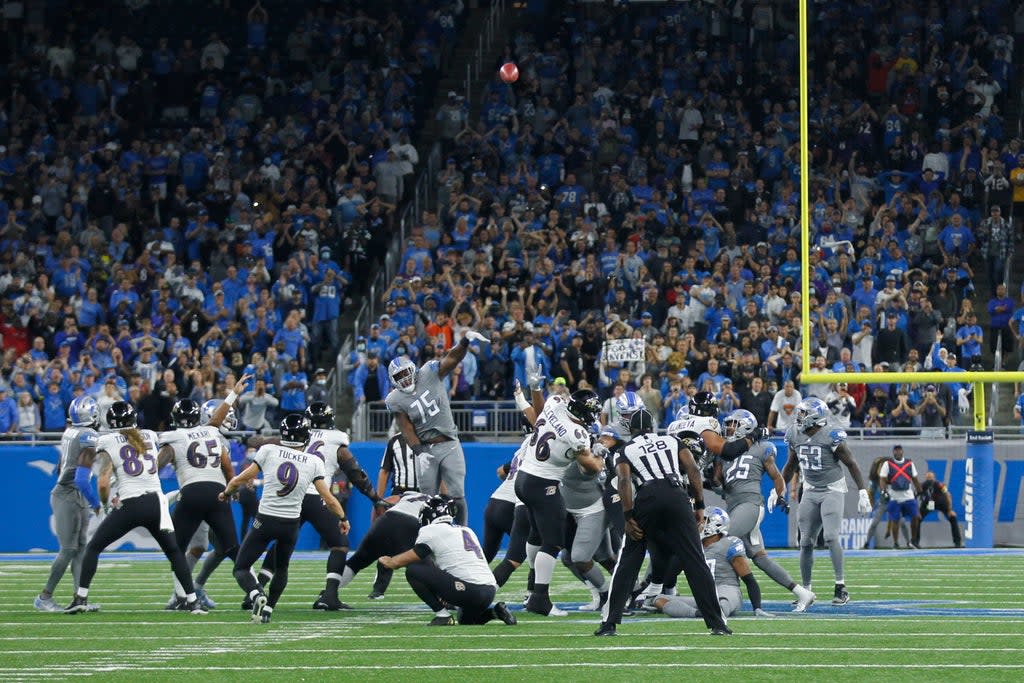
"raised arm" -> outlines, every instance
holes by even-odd
[[[245,392],[248,381],[252,379],[254,375],[248,374],[243,374],[237,382],[224,400],[215,410],[208,424],[213,427],[220,427],[240,395]]]

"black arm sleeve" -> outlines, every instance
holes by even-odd
[[[350,483],[354,486],[370,500],[376,500],[377,496],[370,483],[368,476],[352,456],[345,458],[339,459],[340,468],[344,472]]]
[[[719,456],[722,460],[729,461],[734,460],[744,454],[749,448],[746,439],[737,439],[739,440],[726,442]]]
[[[423,543],[419,543],[414,546],[413,550],[418,557],[422,560],[428,557],[433,553],[429,545]]]
[[[759,585],[751,572],[741,578],[746,587],[747,592],[754,610],[761,608],[762,600]]]

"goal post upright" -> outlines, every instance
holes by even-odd
[[[801,371],[800,380],[802,384],[824,384],[836,382],[859,383],[912,383],[971,384],[973,396],[973,431],[968,432],[966,439],[966,464],[964,537],[966,547],[991,548],[994,544],[995,506],[994,449],[992,431],[988,429],[986,410],[986,383],[1024,383],[1024,372],[984,371],[952,372],[933,371],[917,372],[834,372],[810,373],[813,337],[810,319],[810,185],[811,169],[809,155],[809,0],[798,0],[799,6],[799,130],[801,286]]]

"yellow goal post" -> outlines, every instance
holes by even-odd
[[[808,0],[799,0],[799,29],[800,149],[801,255],[801,370],[801,382],[805,384],[842,382],[855,383],[915,383],[972,384],[974,429],[980,431],[987,429],[986,418],[985,383],[1024,383],[1024,372],[991,371],[946,372],[930,371],[912,373],[908,372],[818,373],[805,372],[811,367],[810,358],[813,338],[810,332],[810,271],[809,266],[810,244],[810,196],[809,191],[811,171],[809,159],[809,95]]]

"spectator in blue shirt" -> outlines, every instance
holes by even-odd
[[[0,385],[0,434],[5,433],[13,433],[17,431],[18,427],[18,411],[16,401],[10,396],[9,389],[6,385]]]
[[[306,406],[305,393],[308,386],[308,379],[306,373],[301,371],[297,360],[291,359],[288,365],[288,370],[282,374],[280,382],[280,406],[282,410],[289,412],[299,412],[304,410]]]
[[[306,345],[302,332],[298,327],[298,316],[294,313],[286,319],[283,327],[274,336],[273,342],[276,346],[281,341],[284,345],[284,354],[299,361],[299,367],[305,367]]]
[[[976,314],[972,311],[967,314],[966,324],[957,329],[956,342],[958,347],[961,367],[968,368],[977,363],[981,363],[983,330],[977,323]]]
[[[952,263],[953,257],[964,259],[972,252],[975,240],[972,231],[963,222],[963,218],[958,212],[951,215],[949,224],[942,230],[939,236],[939,246],[946,263]]]

